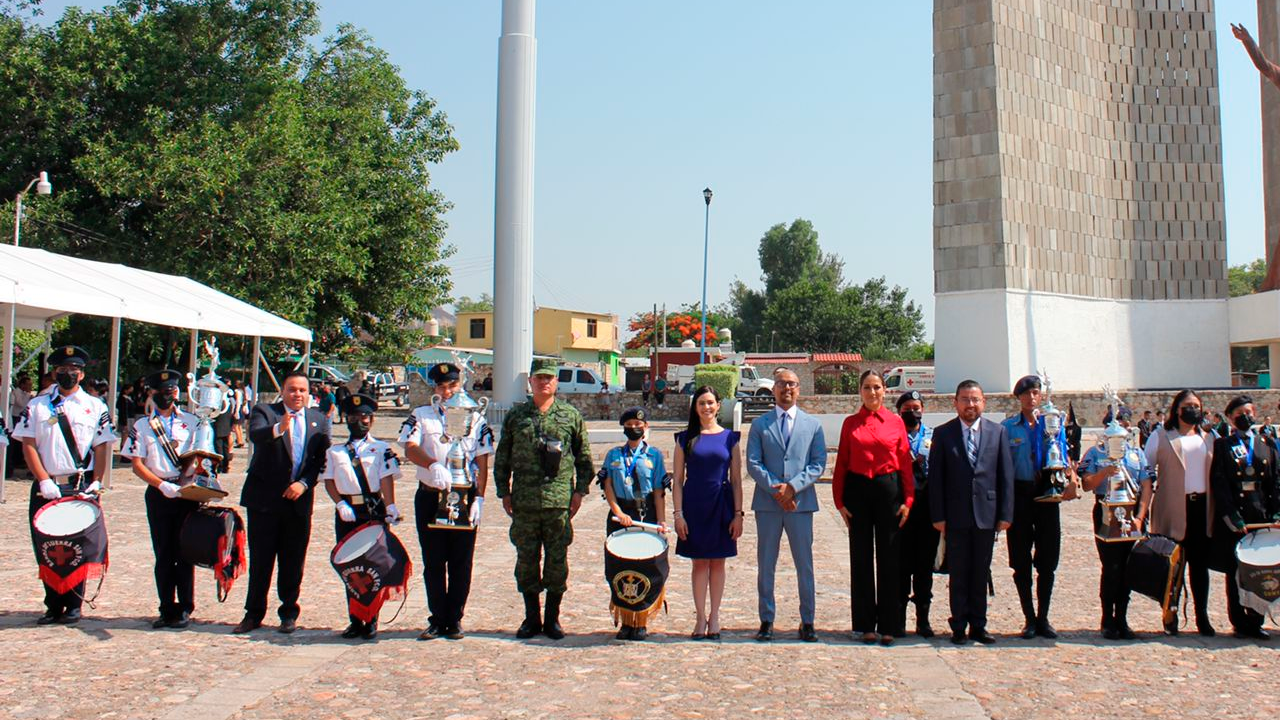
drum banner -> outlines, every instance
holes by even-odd
[[[1267,527],[1250,532],[1238,542],[1235,552],[1237,563],[1235,578],[1238,586],[1240,604],[1265,616],[1271,613],[1280,599],[1280,530]]]
[[[234,583],[245,571],[247,566],[246,537],[245,525],[237,512],[230,509],[224,510],[233,517],[233,532],[229,534],[225,533],[220,536],[218,544],[218,560],[213,569],[218,588],[218,596],[219,602],[225,601]]]
[[[339,562],[335,559],[339,550],[346,541],[372,525],[383,525],[377,521],[359,526],[346,535],[335,547],[331,557],[331,563],[342,580],[347,592],[349,614],[367,624],[376,620],[383,605],[388,599],[393,601],[403,599],[412,577],[412,563],[406,549],[398,538],[388,528],[365,553],[346,562]]]
[[[611,595],[610,609],[614,622],[633,627],[645,627],[649,619],[665,608],[665,582],[669,573],[669,560],[666,552],[651,558],[641,560],[620,558],[606,551],[605,556],[605,577],[609,583]]]
[[[32,537],[40,579],[54,592],[61,594],[68,593],[82,583],[104,577],[109,565],[107,533],[97,500],[87,500],[76,496],[72,496],[53,501],[41,507],[33,518]],[[87,502],[99,507],[99,520],[81,531],[65,536],[47,535],[39,530],[41,515],[67,502]]]
[[[245,572],[247,558],[245,525],[238,513],[231,508],[205,506],[191,512],[184,521],[179,535],[180,555],[185,562],[212,569],[214,574],[219,602],[225,601],[237,578]]]

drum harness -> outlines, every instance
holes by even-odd
[[[362,463],[353,445],[349,442],[344,445],[361,491],[362,499],[372,520],[382,523],[385,527],[390,525],[387,520],[382,498],[372,492]],[[392,626],[407,602],[408,593],[406,590],[403,594],[400,605],[391,619],[386,624]],[[387,532],[390,532],[389,526]]]
[[[85,477],[93,452],[92,445],[84,454],[80,453],[69,421],[62,407],[62,401],[60,396],[56,396],[56,400],[51,398],[50,403],[57,419],[57,423],[65,443],[71,455],[77,471],[75,475],[75,491],[80,491],[85,485]],[[105,570],[98,578],[98,582],[91,598],[75,593],[84,602],[89,605],[90,609],[96,609],[96,600],[100,593],[105,577]]]

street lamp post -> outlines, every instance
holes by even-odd
[[[772,354],[775,350],[776,330],[771,331],[770,353]]]
[[[35,186],[38,195],[50,195],[52,191],[52,186],[48,179],[48,173],[42,170],[37,177],[31,180],[25,188],[15,196],[14,246],[20,246],[21,216],[24,196]]]
[[[704,267],[702,287],[701,313],[700,346],[699,364],[705,364],[706,358],[706,343],[707,301],[706,297],[709,237],[709,207],[713,194],[711,188],[705,188],[703,192],[706,208],[704,222]]]

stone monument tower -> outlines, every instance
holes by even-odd
[[[1044,367],[1052,374],[1059,389],[1095,389],[1106,383],[1128,388],[1229,385],[1226,259],[1216,40],[1212,0],[934,0],[934,256],[938,387],[944,391],[970,376],[992,391],[1008,391],[1018,377]]]

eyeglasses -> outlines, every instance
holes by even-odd
[[[776,381],[775,384],[783,388],[795,388],[799,386],[799,381]]]

